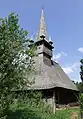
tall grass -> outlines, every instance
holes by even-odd
[[[7,119],[70,119],[71,113],[74,112],[79,112],[79,109],[70,109],[60,110],[56,110],[56,112],[54,115],[52,112],[52,108],[48,105],[43,102],[42,103],[41,97],[41,93],[33,92],[32,93],[28,95],[22,94],[24,95],[19,95],[17,99],[14,99],[12,104],[10,106],[9,115]]]

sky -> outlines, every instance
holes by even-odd
[[[47,28],[47,32],[49,36],[51,36],[53,43],[54,47],[53,54],[53,59],[58,62],[66,73],[67,73],[71,80],[78,81],[79,83],[80,79],[80,74],[79,76],[80,68],[80,59],[83,58],[83,0],[0,0],[0,18],[3,18],[7,16],[12,12],[13,12],[19,16],[19,21],[20,27],[21,27],[28,31],[30,37],[35,35],[38,29],[42,5],[43,5],[44,9],[44,13],[45,21]]]

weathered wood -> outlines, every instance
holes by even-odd
[[[56,101],[55,92],[55,88],[53,91],[53,114],[55,114],[56,110]]]

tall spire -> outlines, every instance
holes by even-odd
[[[39,27],[38,32],[36,38],[36,40],[40,40],[40,36],[42,36],[42,34],[45,38],[45,40],[48,40],[47,37],[46,27],[44,19],[44,15],[43,6],[42,9],[41,14]]]

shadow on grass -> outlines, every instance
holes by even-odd
[[[9,111],[9,115],[7,119],[41,119],[41,115],[37,114],[37,112],[35,112],[26,108],[24,109],[18,109],[14,111]]]

